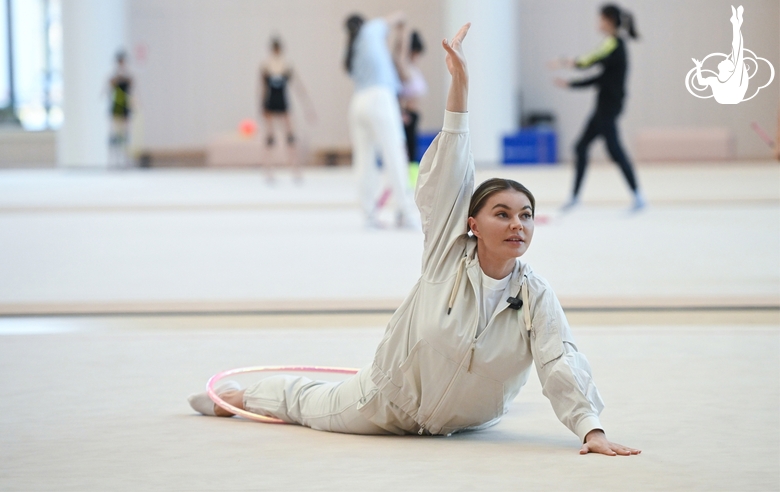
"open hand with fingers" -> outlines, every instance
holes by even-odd
[[[444,39],[441,44],[446,53],[445,60],[447,68],[452,77],[452,81],[448,95],[446,109],[453,112],[467,112],[468,74],[466,59],[463,50],[462,43],[468,32],[472,23],[466,23],[459,30],[451,40]]]
[[[586,435],[585,442],[580,450],[580,454],[597,453],[612,456],[620,455],[627,456],[640,454],[641,450],[632,448],[608,441],[604,432],[599,429],[595,429]]]
[[[459,29],[459,30],[449,42],[445,38],[441,43],[447,54],[445,60],[449,72],[453,77],[460,76],[468,76],[465,56],[462,47],[462,43],[470,28],[471,23],[467,23]]]

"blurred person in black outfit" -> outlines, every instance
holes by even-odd
[[[287,155],[288,164],[292,169],[296,182],[300,182],[302,178],[298,157],[295,152],[295,137],[289,111],[289,88],[293,87],[297,92],[299,97],[305,104],[309,121],[313,122],[316,118],[313,108],[306,91],[299,77],[294,77],[293,68],[284,57],[281,40],[276,37],[271,40],[271,53],[268,59],[261,66],[258,87],[258,94],[261,100],[261,110],[265,123],[265,129],[267,133],[266,146],[269,151],[277,142],[274,134],[275,126],[281,126],[286,133]],[[266,163],[267,178],[270,182],[274,179],[270,165]]]
[[[129,163],[128,147],[130,120],[132,105],[132,97],[133,79],[126,66],[126,52],[120,51],[115,56],[116,67],[108,83],[108,92],[110,100],[111,127],[109,140],[110,162],[113,166],[126,167]]]
[[[603,70],[598,75],[580,80],[568,81],[559,78],[555,78],[555,84],[564,88],[577,88],[595,85],[598,89],[597,105],[575,147],[576,157],[576,175],[571,199],[562,207],[565,212],[579,204],[579,194],[582,182],[588,163],[588,149],[597,136],[603,136],[610,156],[620,168],[634,196],[632,210],[637,212],[646,206],[646,202],[640,191],[632,165],[620,142],[617,126],[617,119],[622,112],[625,94],[625,85],[628,57],[625,42],[620,34],[621,27],[632,40],[638,38],[633,18],[630,14],[615,5],[609,4],[600,9],[599,29],[607,36],[601,46],[593,53],[573,59],[561,59],[552,63],[551,68],[572,68],[585,69],[599,64]]]

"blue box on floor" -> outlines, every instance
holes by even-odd
[[[417,152],[416,161],[420,162],[424,154],[435,138],[438,134],[438,132],[428,132],[422,133],[423,132],[417,134]]]
[[[530,128],[521,130],[514,134],[508,135],[503,138],[503,164],[553,164],[557,162],[557,137],[554,130],[547,128]]]

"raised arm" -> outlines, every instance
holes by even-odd
[[[405,24],[406,18],[406,14],[402,11],[398,11],[387,15],[382,19],[387,23],[389,28],[393,28],[399,25]],[[388,35],[390,34],[390,30],[388,30]]]
[[[258,99],[258,103],[259,107],[263,108],[264,103],[267,98],[267,92],[268,88],[265,82],[266,71],[265,68],[265,62],[260,67],[258,71],[257,83],[256,88],[256,95]]]
[[[409,33],[405,23],[396,25],[392,43],[392,55],[393,61],[401,81],[405,82],[409,79],[408,60],[409,42],[408,44]]]
[[[468,23],[461,27],[449,44],[446,39],[442,41],[442,45],[447,53],[445,59],[448,70],[451,75],[452,79],[448,94],[446,106],[446,111],[462,113],[467,112],[468,89],[468,73],[466,61],[462,47],[462,43],[467,34],[471,24]]]
[[[462,44],[471,24],[465,24],[450,41],[444,40],[442,46],[446,53],[445,60],[452,79],[447,100],[443,129],[432,143],[421,160],[415,199],[420,211],[425,239],[422,264],[423,274],[430,278],[451,273],[437,267],[451,263],[445,259],[461,253],[452,248],[458,238],[467,233],[468,208],[474,185],[474,166],[470,148],[467,107],[468,87],[468,72]]]

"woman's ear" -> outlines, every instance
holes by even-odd
[[[477,223],[474,217],[468,217],[468,219],[467,223],[470,230],[474,236],[479,238],[480,237],[479,232],[477,228]]]

